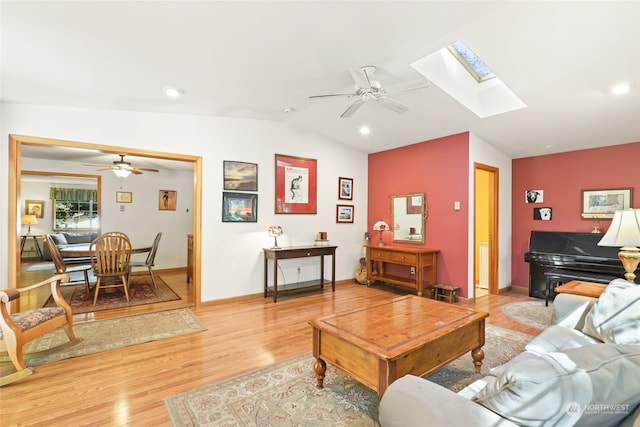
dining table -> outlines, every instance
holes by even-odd
[[[71,246],[65,247],[60,247],[59,250],[63,258],[86,257],[92,257],[92,252],[90,248],[90,243],[86,244],[75,244]],[[131,255],[136,254],[147,253],[152,250],[152,244],[147,246],[139,246],[131,248]]]

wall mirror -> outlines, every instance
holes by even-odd
[[[392,217],[393,241],[407,243],[424,243],[425,196],[425,193],[412,193],[392,196]]]

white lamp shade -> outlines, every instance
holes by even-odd
[[[640,210],[634,209],[623,210],[615,211],[613,220],[609,228],[602,239],[598,242],[598,246],[622,247],[627,246],[640,246]]]
[[[380,220],[381,221],[376,222],[373,227],[373,230],[378,231],[385,231],[390,229],[389,225],[384,221]]]
[[[125,169],[113,169],[114,174],[119,177],[121,178],[125,178],[129,176],[131,172],[129,170]]]
[[[37,218],[35,215],[22,215],[21,218],[21,223],[24,224],[29,224],[29,225],[38,223]]]

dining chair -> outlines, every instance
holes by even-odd
[[[51,235],[47,234],[45,237],[45,241],[48,246],[55,269],[57,274],[68,274],[76,272],[82,272],[84,275],[85,292],[88,296],[90,292],[90,286],[88,273],[92,268],[90,261],[87,258],[87,263],[70,265],[65,263],[64,259]],[[69,283],[74,283],[73,281],[69,281]]]
[[[130,265],[131,269],[136,268],[145,268],[148,270],[148,274],[150,275],[155,289],[157,289],[157,286],[154,274],[153,275],[152,267],[154,267],[154,262],[159,243],[162,236],[162,232],[158,232],[156,236],[150,251],[147,256],[146,261],[131,261]]]
[[[95,290],[93,305],[96,306],[98,295],[101,289],[119,287],[123,288],[127,302],[129,301],[128,282],[128,278],[130,270],[131,244],[127,236],[122,234],[105,233],[95,239],[90,246],[92,268],[97,279]]]

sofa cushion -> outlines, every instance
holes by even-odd
[[[68,242],[65,235],[61,233],[55,233],[50,235],[53,241],[56,245],[66,245],[69,243]]]
[[[583,332],[606,342],[621,344],[640,344],[640,286],[622,279],[616,279],[609,284],[600,296],[586,317]]]
[[[475,396],[473,400],[517,424],[525,426],[560,425],[603,426],[616,425],[629,413],[619,409],[616,414],[601,408],[634,408],[640,400],[638,389],[640,382],[640,346],[600,343],[553,353],[539,354],[527,351],[506,364],[496,368],[491,373],[497,377]]]
[[[89,232],[75,232],[77,233],[69,232],[65,232],[66,239],[68,244],[72,244],[89,243],[93,241],[97,235],[97,233]]]
[[[602,342],[577,330],[556,325],[551,325],[540,334],[534,338],[525,346],[525,350],[534,352],[539,354],[562,351],[583,346],[589,344],[593,344]]]

